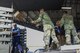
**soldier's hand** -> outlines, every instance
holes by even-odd
[[[34,23],[34,21],[31,21],[31,23]]]
[[[36,24],[36,22],[35,21],[31,21],[31,23]]]
[[[40,25],[41,24],[36,24],[37,29]]]

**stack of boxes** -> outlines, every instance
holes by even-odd
[[[0,7],[0,53],[9,53],[9,46],[11,42],[11,31],[12,21],[13,23],[12,19],[12,15],[13,9],[12,8]]]

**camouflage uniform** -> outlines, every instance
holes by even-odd
[[[73,22],[73,16],[68,14],[64,14],[62,17],[61,22],[61,26],[65,25],[64,26],[65,34],[66,38],[66,42],[67,44],[71,44],[71,35],[73,35],[74,41],[74,43],[79,43],[80,41],[77,35],[76,29]]]
[[[44,38],[43,38],[45,45],[49,46],[50,41],[49,43],[50,40],[50,36],[52,38],[54,43],[57,44],[57,48],[59,46],[58,42],[59,43],[55,33],[54,26],[54,25],[51,20],[47,13],[45,12],[44,11],[42,15],[40,12],[39,18],[34,22],[42,22],[43,26],[44,34]]]

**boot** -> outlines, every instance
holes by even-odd
[[[71,45],[71,40],[70,36],[67,36],[66,39],[66,43],[67,45]]]
[[[57,44],[57,49],[55,50],[60,50],[61,49],[59,44],[57,42],[56,46]]]
[[[74,43],[76,44],[80,44],[80,40],[76,35],[74,38]]]
[[[78,40],[74,43],[76,44],[80,44],[80,40]]]
[[[66,45],[71,45],[71,41],[66,40]]]
[[[45,45],[44,49],[44,53],[45,52],[49,51],[49,45]]]
[[[53,41],[50,46],[50,50],[55,50],[56,49],[56,45]]]

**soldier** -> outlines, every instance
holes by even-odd
[[[60,27],[60,21],[59,19],[56,23],[55,29],[56,35],[59,41],[60,45],[63,45],[65,41],[63,40],[65,39],[64,36],[64,28],[62,27]]]
[[[20,43],[20,29],[18,28],[16,23],[13,23],[12,32],[12,45],[13,45],[12,49],[12,53],[15,53],[16,49],[15,51],[15,46],[16,48],[19,44],[21,47]],[[19,50],[19,52],[23,53],[22,50],[22,48],[20,47],[18,48]],[[21,48],[21,52],[20,50]]]
[[[43,9],[40,10],[39,18],[36,20],[31,22],[34,23],[41,22],[43,26],[44,33],[44,37],[43,40],[45,44],[45,49],[47,52],[50,48],[49,49],[49,45],[50,41],[49,43],[50,39],[50,36],[53,40],[53,41],[57,46],[58,47],[59,47],[59,43],[55,33],[54,26],[54,25],[51,20],[47,13],[43,11],[45,10]]]
[[[64,13],[60,22],[62,27],[63,25],[64,27],[66,40],[66,44],[71,44],[71,35],[73,35],[74,41],[75,44],[80,42],[80,41],[77,35],[76,29],[74,25],[73,18],[73,16],[67,13],[69,12],[65,11],[64,12]]]

